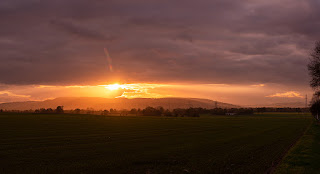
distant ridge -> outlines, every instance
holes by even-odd
[[[305,102],[301,102],[297,101],[298,102],[290,102],[274,103],[261,104],[255,105],[245,105],[245,107],[254,107],[252,108],[260,107],[277,108],[305,108],[306,106]]]
[[[44,108],[55,108],[62,105],[67,110],[79,108],[80,109],[86,109],[88,108],[96,110],[103,110],[112,108],[115,109],[125,109],[140,108],[142,109],[148,106],[155,107],[161,106],[166,109],[184,108],[195,107],[199,107],[211,109],[216,107],[223,108],[239,108],[239,106],[234,105],[226,103],[218,102],[211,100],[207,99],[191,98],[136,98],[132,99],[120,98],[109,99],[111,98],[87,97],[63,97],[54,99],[42,101],[32,101],[20,102],[4,103],[0,104],[0,109],[7,110],[26,110]]]
[[[286,107],[297,108],[306,107],[304,102],[286,102],[284,103],[275,103],[266,105],[266,107],[272,107],[277,108],[278,106],[278,108],[282,107]]]

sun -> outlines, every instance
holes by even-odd
[[[111,90],[118,90],[120,88],[124,88],[124,86],[122,85],[116,84],[112,84],[110,85],[106,85],[105,88]]]

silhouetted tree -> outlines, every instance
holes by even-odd
[[[320,85],[320,41],[317,41],[314,48],[310,54],[310,60],[308,65],[308,69],[310,77],[311,77],[310,84],[310,85],[313,89],[315,91],[311,105],[310,110],[313,115],[318,122],[319,120],[318,112],[320,109],[320,104],[319,106],[320,100],[319,101],[320,93],[319,89]]]
[[[48,109],[42,108],[38,109],[37,109],[33,112],[36,113],[42,113],[46,114],[51,113],[56,113],[55,110],[54,110],[51,108],[46,108]]]
[[[141,115],[142,114],[142,110],[139,108],[138,108],[136,116],[137,115]]]
[[[163,107],[161,106],[159,106],[156,108],[158,111],[158,113],[159,111],[161,116],[164,112],[165,111]]]
[[[166,109],[163,113],[164,116],[171,117],[172,115],[173,114],[169,111],[171,110]]]
[[[313,102],[310,108],[310,110],[312,114],[317,121],[319,121],[320,107],[320,100],[317,100]]]
[[[174,109],[173,112],[173,116],[178,117],[184,117],[185,115],[185,109],[176,108],[178,109]]]
[[[319,41],[315,43],[315,46],[313,50],[310,54],[310,61],[308,65],[309,74],[311,77],[310,86],[314,89],[318,89],[320,86],[320,41]]]
[[[64,113],[63,106],[57,106],[57,109],[56,107],[55,112],[59,114]]]
[[[151,107],[146,107],[146,108],[142,110],[142,114],[145,116],[161,116],[162,112],[161,114],[161,110]]]
[[[75,114],[80,114],[81,110],[78,108],[77,107],[74,111]]]
[[[111,107],[110,112],[111,113],[116,113],[118,111],[116,109],[112,109]]]
[[[87,108],[86,110],[86,114],[94,114],[94,109],[92,108]]]
[[[102,115],[108,115],[109,113],[109,111],[108,110],[104,110],[103,112],[102,110]]]
[[[46,113],[46,109],[44,108],[40,108],[40,113]]]
[[[264,107],[260,108],[257,108],[257,112],[260,113],[266,112],[266,108]]]
[[[46,111],[46,113],[54,113],[54,110],[51,108],[47,108]]]
[[[138,112],[137,109],[133,108],[128,112],[133,115],[135,114],[136,116]]]

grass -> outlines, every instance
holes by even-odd
[[[319,163],[320,159],[320,125],[314,122],[302,137],[297,143],[288,153],[282,161],[279,166],[275,172],[277,174],[289,174],[293,173],[298,174],[313,174],[320,173],[320,167]]]
[[[197,118],[139,117],[114,117],[86,115],[22,114],[0,114],[0,173],[263,173],[269,170],[270,168],[300,136],[311,121],[310,116],[295,114],[261,114],[250,116],[205,116]]]

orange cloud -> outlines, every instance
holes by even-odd
[[[24,98],[28,98],[31,96],[29,95],[23,95],[15,94],[9,91],[0,91],[0,95],[5,95],[9,97],[15,97]]]
[[[30,95],[26,95],[18,94],[8,91],[0,91],[0,103],[10,102],[25,101],[29,101],[31,96]]]
[[[252,85],[250,86],[257,87],[264,87],[266,85],[264,84],[258,84],[256,85]]]
[[[282,93],[278,93],[271,95],[265,97],[274,97],[289,98],[303,98],[300,93],[293,91],[289,91],[287,92]]]
[[[168,97],[172,95],[165,95],[157,93],[151,92],[149,91],[151,90],[162,87],[166,86],[170,86],[171,85],[159,84],[152,84],[142,83],[138,83],[136,84],[120,84],[100,85],[98,86],[102,86],[104,87],[108,90],[110,91],[119,90],[123,91],[122,95],[115,97],[118,98],[159,98]]]

